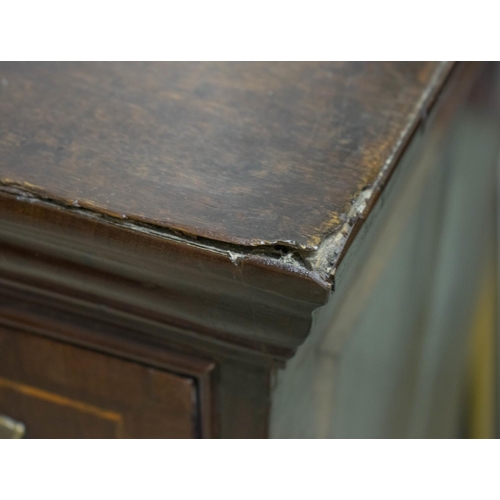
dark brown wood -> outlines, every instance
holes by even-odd
[[[340,262],[377,201],[398,162],[443,98],[448,102],[449,116],[438,115],[444,130],[461,105],[463,95],[481,72],[481,65],[437,63],[142,64],[118,63],[0,63],[0,325],[29,343],[42,343],[36,381],[11,367],[4,378],[96,406],[107,399],[70,384],[99,359],[105,373],[113,366],[134,366],[136,382],[148,379],[149,370],[160,373],[157,384],[162,395],[172,376],[192,402],[191,437],[268,437],[271,373],[293,355],[314,328],[317,309],[329,303]],[[68,420],[67,434],[79,426],[104,437],[117,432],[113,419],[79,413],[76,407],[64,410],[11,396],[13,386],[1,389],[11,409],[31,405],[29,413],[45,412],[47,426],[55,415]],[[51,350],[86,360],[70,375],[67,387],[52,385],[46,366]],[[130,436],[147,432],[174,433],[169,423],[152,410],[151,422],[130,430]],[[150,405],[147,390],[127,411],[140,411]],[[9,343],[4,354],[24,350],[24,340]],[[122,403],[102,408],[118,414]],[[174,416],[176,432],[184,425]]]
[[[216,434],[216,424],[214,418],[214,385],[213,374],[215,364],[200,357],[199,351],[197,358],[169,350],[172,344],[159,338],[157,332],[152,333],[136,325],[124,325],[116,321],[111,313],[97,319],[81,315],[83,311],[78,308],[76,313],[66,309],[58,301],[48,300],[14,286],[4,280],[0,280],[0,324],[11,330],[29,332],[93,350],[126,360],[130,360],[155,368],[181,374],[193,381],[196,392],[197,436],[208,438]]]
[[[82,313],[100,317],[109,310],[116,311],[127,325],[137,317],[146,318],[155,324],[169,324],[182,332],[177,341],[190,344],[207,343],[220,347],[222,343],[231,345],[243,355],[258,358],[251,353],[266,354],[275,359],[285,359],[302,342],[310,328],[312,311],[327,301],[330,287],[302,267],[283,262],[278,258],[250,254],[242,255],[237,265],[229,259],[231,250],[220,250],[204,246],[195,246],[151,232],[138,231],[39,201],[22,202],[11,194],[0,195],[0,242],[3,257],[0,261],[0,276],[16,284],[41,293],[48,290],[60,305],[76,308]]]
[[[183,438],[196,437],[199,429],[197,410],[195,382],[192,378],[178,376],[164,371],[35,336],[0,328],[0,408],[3,413],[26,424],[27,437],[42,438],[94,438],[98,437],[139,438]]]
[[[377,88],[377,78],[394,79],[394,85],[401,85],[406,80],[397,74],[415,75],[422,71],[431,79],[422,79],[422,94],[418,99],[405,87],[401,87],[401,95],[392,105],[397,107],[401,98],[413,111],[406,114],[404,132],[395,142],[392,136],[384,136],[392,148],[377,175],[377,179],[354,203],[341,226],[324,240],[318,251],[301,255],[284,246],[255,248],[199,238],[195,240],[160,227],[103,215],[97,210],[61,204],[64,200],[44,189],[45,194],[22,185],[9,175],[45,175],[48,183],[81,182],[82,193],[116,185],[98,175],[106,175],[106,168],[98,170],[72,163],[59,172],[44,155],[38,157],[38,164],[48,165],[42,169],[36,169],[24,158],[0,154],[0,172],[4,195],[0,196],[0,241],[9,257],[0,261],[0,270],[6,278],[41,291],[50,289],[61,302],[74,301],[85,302],[94,314],[101,314],[102,305],[129,315],[144,317],[157,323],[167,323],[183,330],[178,341],[186,343],[201,341],[212,345],[231,344],[246,353],[261,353],[273,359],[286,359],[303,342],[312,327],[312,311],[328,301],[336,265],[390,174],[392,166],[416,126],[423,118],[443,84],[436,72],[444,78],[450,65],[366,65],[325,66],[291,64],[283,66],[255,66],[257,79],[279,70],[303,75],[312,87],[310,97],[321,88],[316,80],[307,80],[305,67],[323,74],[331,70],[336,75],[331,82],[333,94],[347,92],[339,89],[341,79],[345,77],[345,85],[369,110],[376,93],[380,93],[380,108],[361,119],[354,111],[349,119],[355,123],[374,120],[385,114],[386,87]],[[5,65],[9,73],[22,79],[37,78],[39,85],[57,75],[67,83],[82,76],[78,65],[28,65]],[[352,175],[353,168],[347,162],[343,168],[334,169],[338,177],[336,182],[326,182],[318,170],[315,182],[317,186],[334,184]],[[240,66],[215,66],[212,70],[241,81]],[[11,101],[5,103],[5,125],[18,128],[20,116],[11,116]],[[129,74],[135,83],[134,65],[110,65],[108,71]],[[118,152],[114,163],[127,183],[127,165]],[[52,96],[52,87],[35,87],[41,104],[47,93]],[[148,78],[160,78],[164,67],[152,64]],[[302,205],[307,197],[296,197],[296,206],[303,206],[303,213],[314,211],[314,205]],[[197,71],[210,72],[205,66],[187,65],[183,71],[190,74]],[[128,192],[120,187],[120,196],[129,198],[138,191],[135,181]],[[47,120],[46,131],[57,125],[50,116],[50,109],[39,118]],[[358,192],[349,190],[349,182],[341,181],[346,190],[343,195],[352,200]],[[193,159],[193,179],[206,173]],[[101,83],[95,83],[96,89],[88,84],[85,92],[102,92]],[[189,157],[194,150],[186,145],[179,154]],[[160,99],[153,91],[151,95],[142,90],[143,99]],[[95,70],[100,76],[107,66],[96,65]],[[219,200],[227,198],[222,183]],[[64,100],[68,110],[78,105]],[[20,142],[12,151],[22,152],[23,146]],[[363,150],[361,142],[350,153]],[[334,108],[329,109],[335,122],[337,113]],[[167,181],[163,186],[166,194],[170,188]],[[59,123],[64,124],[64,116],[58,114]],[[366,169],[366,164],[360,163],[357,169]],[[26,117],[26,126],[35,124]],[[220,127],[228,125],[222,117]],[[374,77],[367,82],[366,72]],[[12,78],[6,89],[12,89]],[[170,164],[165,163],[161,168],[168,169]]]
[[[372,185],[391,160],[448,74],[452,65],[435,63],[3,63],[0,67],[0,178],[2,183],[71,206],[81,206],[101,214],[141,221],[226,243],[255,246],[280,244],[292,248],[315,250],[326,235],[337,228],[363,187]]]
[[[240,439],[253,438],[261,439],[269,436],[269,413],[271,401],[270,390],[270,371],[269,367],[256,366],[230,360],[225,360],[220,366],[218,371],[219,397],[219,413],[218,418],[220,435],[225,438],[236,438]]]

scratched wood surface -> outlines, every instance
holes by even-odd
[[[100,213],[145,222],[222,242],[253,246],[279,243],[294,248],[314,250],[326,235],[338,227],[362,188],[373,185],[390,166],[424,108],[424,101],[439,88],[452,65],[434,63],[0,63],[0,183],[65,204],[84,207]]]

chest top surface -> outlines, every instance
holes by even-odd
[[[78,206],[113,217],[146,223],[218,242],[249,246],[281,245],[306,252],[316,250],[325,236],[340,226],[362,190],[380,180],[411,133],[413,127],[429,101],[439,89],[453,65],[445,63],[1,63],[0,68],[0,184],[68,206]]]

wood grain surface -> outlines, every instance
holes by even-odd
[[[194,380],[150,367],[36,336],[0,327],[0,408],[4,414],[26,423],[27,437],[40,438],[185,438],[197,437],[198,421]]]
[[[0,349],[0,397],[9,402],[13,417],[23,405],[65,418],[53,405],[64,401],[67,418],[102,435],[139,435],[148,425],[126,428],[150,402],[151,369],[167,377],[157,387],[170,387],[170,379],[181,402],[167,424],[158,421],[155,402],[151,418],[155,432],[206,437],[267,437],[274,373],[319,326],[316,311],[340,295],[363,228],[370,225],[384,199],[380,194],[411,148],[424,148],[423,137],[431,132],[439,143],[440,132],[452,124],[482,66],[469,63],[65,63],[0,63],[0,340],[10,338]],[[90,372],[74,372],[67,385],[46,379],[51,374],[40,363],[37,375],[20,368],[9,356],[24,356],[25,344],[12,339],[12,330],[24,332],[37,355],[61,354],[53,370],[72,369],[66,359],[114,375],[136,369],[133,379],[149,387],[128,403],[125,391],[128,372],[121,383],[110,383],[98,393]],[[431,128],[439,112],[439,128]]]
[[[380,183],[453,65],[440,63],[0,63],[0,183],[69,206],[79,206],[117,218],[140,221],[220,242],[252,246],[280,244],[292,249],[315,250],[327,234],[340,227],[363,189]]]

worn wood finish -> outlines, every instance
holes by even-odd
[[[340,64],[323,63],[259,64],[8,64],[0,63],[0,325],[13,331],[36,335],[50,344],[116,361],[167,373],[189,383],[197,418],[190,435],[205,437],[267,437],[272,375],[318,327],[316,310],[330,303],[336,283],[344,288],[350,248],[398,163],[444,98],[448,103],[440,124],[445,129],[461,105],[470,83],[482,72],[479,64],[416,63]],[[72,414],[65,417],[106,436],[117,431],[112,420]],[[47,384],[40,367],[40,389],[70,399],[77,393]],[[34,384],[21,373],[14,383]],[[105,406],[106,411],[119,413],[118,408]],[[8,350],[23,349],[14,342]],[[86,402],[97,406],[93,396]]]
[[[199,431],[195,381],[188,377],[182,377],[160,370],[32,335],[0,328],[0,408],[3,413],[26,424],[28,437],[43,438],[183,438],[197,437]]]
[[[226,344],[232,352],[256,359],[255,354],[262,354],[274,359],[285,359],[303,341],[310,327],[312,311],[327,300],[330,289],[307,270],[281,262],[278,258],[256,255],[242,255],[238,265],[231,262],[229,252],[206,247],[191,245],[181,240],[173,240],[151,232],[136,231],[89,216],[85,213],[69,211],[40,201],[22,202],[14,195],[0,195],[0,276],[41,295],[48,292],[61,306],[77,308],[81,314],[102,318],[110,309],[127,326],[138,318],[148,319],[150,324],[168,324],[182,333],[175,335],[177,341],[191,346],[199,344],[217,346],[218,351]]]
[[[141,66],[142,87],[134,65],[10,65],[0,66],[8,85],[2,87],[0,153],[1,212],[0,242],[4,242],[5,257],[0,263],[0,270],[7,279],[56,294],[59,301],[84,301],[98,315],[102,304],[119,311],[175,326],[184,332],[178,336],[180,343],[191,343],[194,337],[214,345],[232,345],[245,352],[261,353],[273,360],[289,358],[311,330],[313,310],[329,301],[333,272],[355,224],[382,187],[398,154],[439,90],[451,66],[430,64],[342,65],[153,65]],[[222,233],[216,239],[194,238],[162,227],[177,227],[158,215],[143,217],[134,209],[141,204],[175,215],[179,208],[186,217],[190,210],[213,219],[213,238],[219,223],[227,224],[228,241],[243,243],[232,230],[248,230],[233,217],[221,217],[200,204],[200,188],[212,182],[203,196],[217,196],[220,209],[230,209],[233,183],[251,186],[256,210],[262,209],[261,222],[281,231],[284,227],[279,220],[266,216],[266,203],[276,204],[264,186],[272,185],[288,199],[280,205],[285,210],[294,193],[294,206],[306,217],[293,216],[297,231],[309,216],[324,215],[325,196],[317,207],[310,193],[332,188],[331,210],[336,213],[355,198],[361,185],[366,186],[377,165],[381,166],[371,188],[364,191],[338,230],[327,237],[316,252],[295,253],[291,245],[251,247],[253,239],[248,237],[245,245],[225,244]],[[211,144],[206,152],[208,167],[199,163],[198,147],[213,140],[211,133],[190,135],[212,101],[237,99],[239,104],[232,114],[211,115],[217,139],[234,127],[233,113],[249,113],[248,133],[255,133],[253,122],[264,122],[277,134],[251,154],[262,154],[269,169],[262,179],[240,168],[221,170],[230,176],[213,174],[228,153],[225,142]],[[316,147],[317,158],[302,144],[312,163],[281,172],[269,163],[279,148],[286,146],[299,162],[295,140],[284,141],[280,133],[298,134],[294,118],[306,127],[310,120],[328,119],[330,125],[317,126],[320,138],[329,127],[331,139]],[[237,88],[253,85],[250,72],[255,81],[282,81],[282,90],[276,93],[281,109],[289,106],[290,127],[272,128],[274,114],[252,107],[257,95]],[[193,182],[186,195],[187,213],[168,193],[180,193],[179,167]],[[188,99],[196,78],[220,84],[212,95]],[[128,219],[122,219],[98,201],[100,195],[129,204]],[[367,145],[383,132],[383,162]],[[132,159],[146,153],[142,139],[148,131],[147,168],[137,168]],[[162,85],[183,87],[178,100],[161,91]],[[57,137],[67,145],[56,154],[46,145]],[[242,159],[250,151],[238,141],[233,146]],[[295,92],[303,96],[303,110],[289,100]],[[303,233],[305,242],[315,232],[312,222]],[[238,194],[242,210],[248,212],[247,197]],[[123,117],[133,109],[137,121],[131,124]],[[278,175],[284,183],[269,183],[269,177]],[[102,123],[101,105],[111,121]],[[123,144],[125,131],[136,134]],[[67,194],[75,188],[81,194],[75,198]],[[324,166],[312,171],[321,156]],[[263,241],[289,238],[263,236]],[[362,150],[366,161],[354,160]],[[352,138],[340,147],[345,133]],[[164,132],[170,140],[159,140]],[[136,111],[143,105],[145,115]],[[304,195],[295,195],[299,186]],[[93,158],[84,162],[82,154]]]
[[[461,67],[456,82],[447,86],[438,102],[405,151],[386,188],[366,220],[336,271],[335,292],[327,305],[317,311],[315,328],[284,369],[279,371],[273,389],[271,419],[271,437],[346,438],[455,438],[462,435],[461,422],[464,416],[464,395],[468,384],[464,377],[466,344],[479,283],[488,255],[495,252],[494,238],[496,221],[495,205],[500,129],[499,87],[495,87],[494,71],[484,71],[479,80],[473,66]]]
[[[379,175],[392,166],[392,161],[448,73],[452,65],[431,63],[124,63],[3,63],[0,67],[0,182],[69,205],[85,207],[98,213],[145,222],[221,242],[254,246],[281,244],[289,248],[316,249],[325,236],[339,226],[362,189],[379,181]]]

